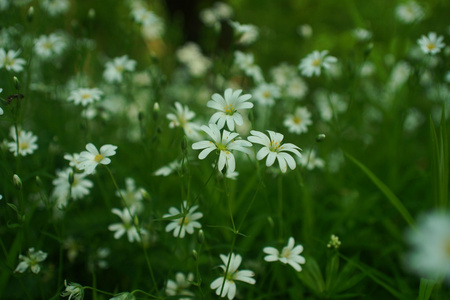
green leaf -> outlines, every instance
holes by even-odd
[[[331,258],[328,261],[326,268],[326,279],[325,283],[326,289],[327,291],[331,291],[332,289],[336,284],[338,271],[339,269],[339,257],[337,253],[333,253]]]
[[[325,289],[325,285],[322,274],[318,265],[316,261],[311,257],[307,258],[302,271],[297,274],[301,281],[310,288],[317,294],[322,294]]]
[[[17,207],[13,204],[11,203],[7,203],[8,206],[15,211],[18,216],[19,216],[19,212]]]
[[[394,193],[373,173],[364,165],[355,158],[349,154],[345,153],[346,156],[366,174],[371,180],[384,194],[405,220],[411,227],[414,227],[414,220],[411,215],[406,208]]]
[[[421,278],[420,285],[418,300],[428,300],[430,297],[433,289],[437,282],[434,280],[427,279],[423,278]]]

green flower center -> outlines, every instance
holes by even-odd
[[[237,111],[233,108],[235,107],[231,104],[230,104],[224,107],[224,109],[226,114],[228,115],[232,115]]]
[[[282,149],[284,148],[279,146],[281,146],[281,142],[273,141],[271,141],[269,146],[269,150],[273,152],[277,152]]]
[[[312,65],[315,67],[316,67],[320,66],[322,61],[320,60],[322,59],[316,59],[312,61]]]

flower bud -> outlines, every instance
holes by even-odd
[[[18,189],[16,190],[21,190],[22,188],[22,182],[20,178],[17,174],[14,174],[13,177],[13,182],[15,186]]]
[[[88,16],[90,19],[94,19],[96,14],[95,10],[92,8],[91,9],[90,8],[88,12]]]
[[[326,137],[326,135],[324,134],[318,134],[316,138],[316,142],[322,142]]]
[[[196,249],[192,250],[192,256],[195,261],[197,261],[198,257],[198,254],[196,250],[194,250]]]
[[[30,6],[29,10],[28,8],[27,16],[27,20],[30,24],[33,20],[34,14],[34,7],[32,6]]]
[[[36,176],[35,180],[36,178],[36,184],[39,186],[37,187],[42,187],[43,185],[42,181],[39,176]]]
[[[153,106],[153,115],[152,115],[154,120],[156,121],[158,119],[159,111],[160,113],[160,108],[158,102],[155,102]]]
[[[70,185],[72,185],[74,181],[74,175],[73,171],[71,171],[69,172],[68,181]]]
[[[203,243],[205,239],[204,233],[202,229],[200,229],[198,233],[197,240],[199,244],[203,244]]]
[[[139,191],[142,196],[144,200],[149,201],[151,200],[151,196],[150,195],[145,189],[141,188],[140,187]]]
[[[17,77],[15,76],[13,76],[14,85],[16,90],[20,90],[20,83]]]

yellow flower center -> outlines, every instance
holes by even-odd
[[[90,98],[92,96],[90,94],[86,93],[84,95],[83,93],[81,97],[84,99]]]
[[[270,91],[264,91],[263,94],[264,99],[265,98],[269,98],[271,95]]]
[[[100,154],[97,154],[94,159],[97,163],[98,163],[103,160],[104,157]]]
[[[228,150],[227,149],[226,145],[221,144],[217,143],[216,142],[216,146],[219,150],[224,151]]]
[[[115,68],[118,72],[122,72],[124,69],[125,68],[121,65],[116,65]]]
[[[178,219],[178,224],[181,225],[185,226],[186,225],[189,223],[189,220],[187,216],[186,216],[183,218]]]
[[[19,144],[19,148],[22,150],[28,149],[29,148],[29,144],[26,142],[20,142]]]
[[[234,108],[232,104],[230,104],[224,107],[224,109],[226,114],[229,115],[233,115],[236,110]]]
[[[427,46],[428,50],[432,50],[436,48],[435,44],[431,43],[427,44]]]
[[[51,49],[53,48],[53,44],[50,42],[44,42],[42,45],[43,48],[46,49]]]
[[[279,147],[280,149],[280,150],[284,148],[282,147],[280,148],[281,143],[276,141],[271,141],[269,146],[269,150],[273,152],[278,152]]]
[[[293,122],[296,124],[300,124],[302,121],[303,120],[299,117],[297,116],[293,118]]]
[[[312,65],[315,67],[317,67],[321,65],[321,59],[316,59],[312,61]]]

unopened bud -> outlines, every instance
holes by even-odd
[[[74,175],[73,171],[71,171],[69,172],[68,181],[70,185],[72,185],[74,181]]]
[[[139,220],[137,215],[135,215],[134,218],[134,223],[138,228],[139,226]]]
[[[94,9],[92,7],[90,10],[89,8],[88,15],[88,16],[90,19],[94,19],[96,15],[96,13]]]
[[[316,138],[316,142],[322,142],[326,137],[326,135],[324,134],[318,134]]]
[[[159,103],[157,102],[155,102],[153,106],[153,119],[156,121],[158,118],[160,110]]]
[[[142,196],[144,200],[149,201],[151,200],[151,196],[150,195],[145,189],[141,188],[140,187],[139,191]]]
[[[42,181],[39,176],[36,176],[35,180],[36,178],[36,184],[39,186],[37,187],[42,187],[43,185]]]
[[[16,90],[20,90],[20,83],[17,77],[15,76],[13,76],[14,85]]]
[[[197,239],[199,244],[202,244],[204,242],[205,238],[204,233],[202,229],[200,229],[198,233]]]
[[[32,22],[34,15],[34,7],[32,6],[30,6],[29,10],[28,8],[27,16],[27,20],[30,24]]]
[[[274,222],[272,218],[272,217],[269,216],[267,219],[271,227],[274,227]]]
[[[195,261],[197,261],[198,257],[198,254],[196,250],[194,250],[196,249],[192,250],[192,256]]]
[[[16,190],[21,190],[22,188],[22,182],[20,178],[17,174],[14,174],[13,177],[13,182],[15,186],[18,189]]]

